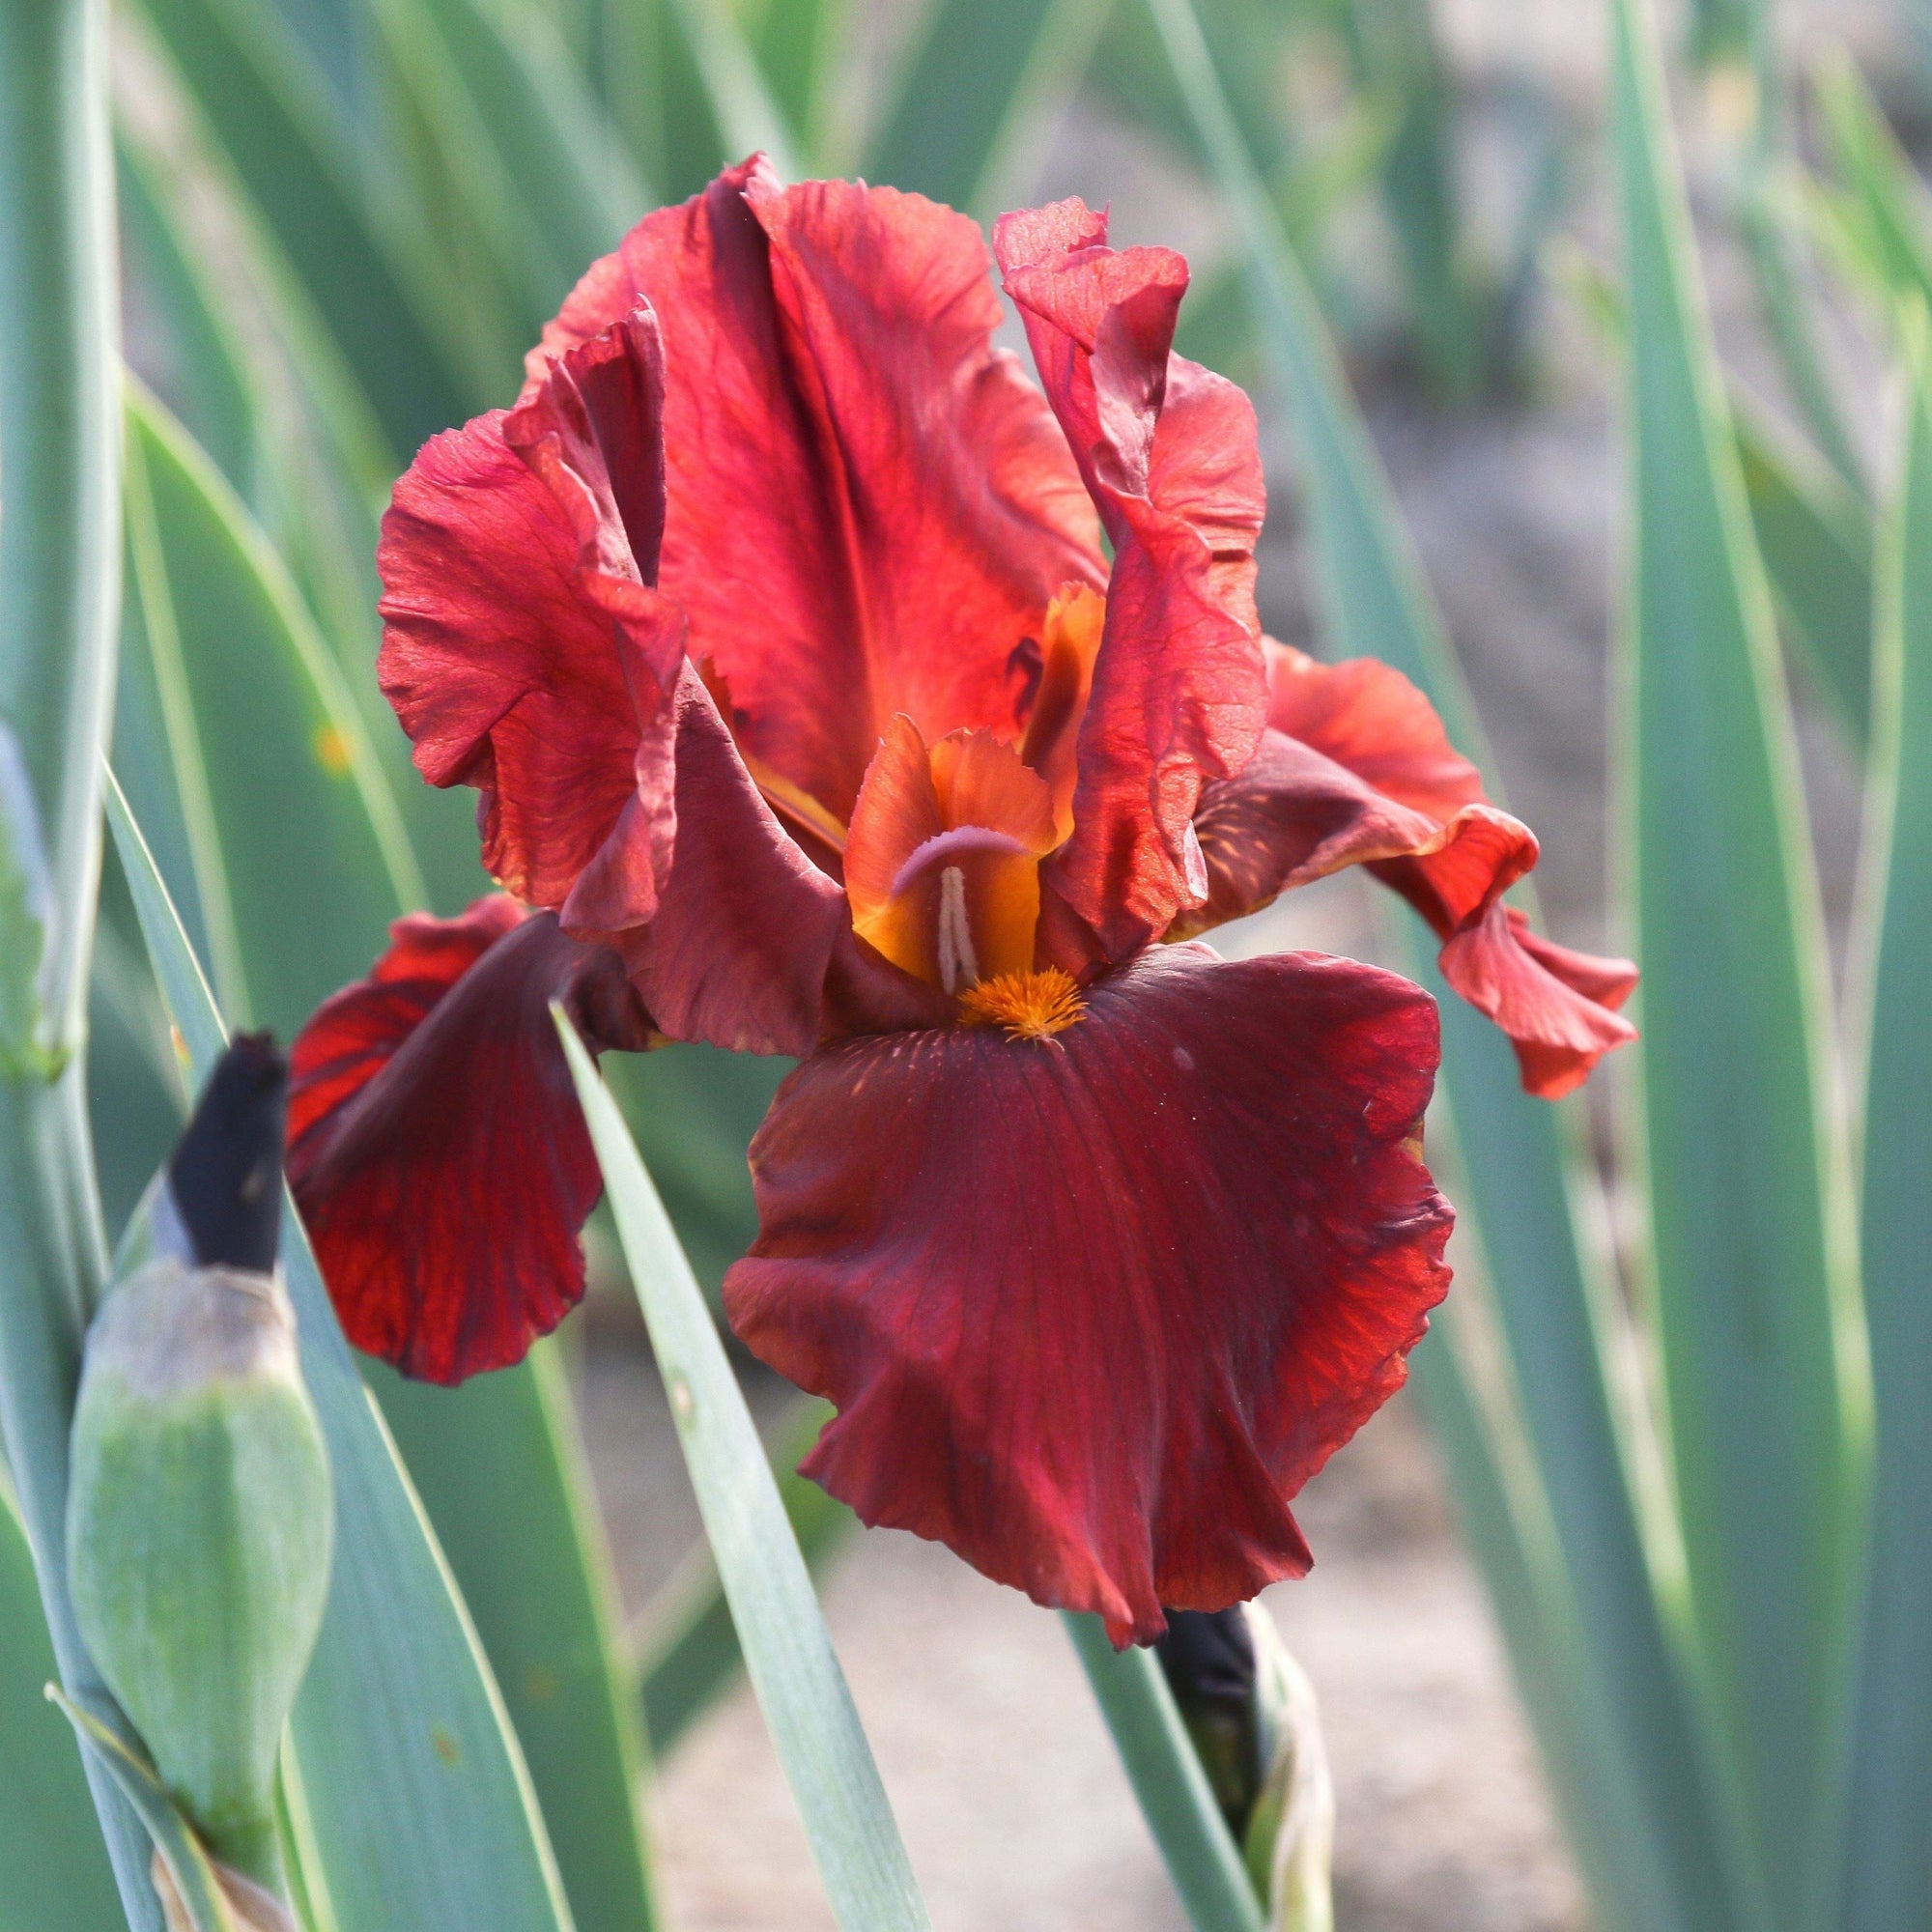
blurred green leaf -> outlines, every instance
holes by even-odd
[[[1932,299],[1932,231],[1928,231],[1924,190],[1909,158],[1851,58],[1841,54],[1820,62],[1813,91],[1828,157],[1837,187],[1814,197],[1814,213],[1822,216],[1825,236],[1844,270],[1885,297],[1889,317],[1890,299],[1914,293]]]
[[[707,1545],[698,1544],[644,1614],[638,1667],[644,1722],[654,1750],[661,1756],[669,1752],[694,1720],[732,1683],[743,1666],[743,1654],[716,1562]],[[856,1520],[849,1510],[795,1469],[834,1412],[828,1403],[806,1397],[770,1445],[770,1458],[783,1507],[808,1567],[815,1575]]]
[[[1657,1598],[1620,1406],[1611,1400],[1605,1356],[1616,1312],[1577,1231],[1571,1201],[1587,1196],[1562,1110],[1523,1095],[1508,1042],[1439,984],[1417,938],[1418,966],[1443,1006],[1444,1080],[1463,1176],[1462,1238],[1479,1237],[1509,1353],[1516,1396],[1561,1548],[1561,1571],[1554,1577],[1507,1519],[1509,1442],[1487,1438],[1494,1424],[1473,1387],[1451,1383],[1440,1357],[1428,1365],[1434,1413],[1449,1420],[1459,1494],[1496,1568],[1491,1582],[1514,1629],[1537,1633],[1520,1653],[1526,1685],[1547,1685],[1568,1708],[1536,1697],[1529,1708],[1569,1798],[1569,1827],[1612,1885],[1612,1909],[1629,1926],[1694,1931],[1753,1923],[1740,1899],[1723,1807],[1714,1794],[1673,1622]],[[1437,610],[1307,285],[1243,147],[1187,0],[1153,0],[1178,76],[1242,236],[1264,342],[1296,427],[1326,641],[1336,657],[1379,655],[1427,691],[1459,746],[1480,757],[1482,739]]]
[[[1064,1613],[1064,1620],[1148,1824],[1195,1932],[1263,1932],[1263,1909],[1151,1650],[1141,1646],[1116,1652],[1098,1616]]]
[[[929,1925],[888,1803],[756,1430],[704,1300],[614,1101],[559,1008],[556,1015],[705,1525],[743,1645],[750,1674],[836,1915],[851,1932],[883,1932]]]
[[[1861,1200],[1862,1256],[1876,1401],[1876,1462],[1861,1691],[1846,1809],[1849,1831],[1842,1864],[1842,1932],[1885,1932],[1932,1918],[1932,1710],[1923,1692],[1932,1669],[1932,1522],[1924,1507],[1924,1472],[1932,1463],[1932,1406],[1926,1393],[1932,1367],[1932,1200],[1926,1188],[1926,1096],[1932,1053],[1925,1018],[1932,996],[1932,766],[1923,753],[1932,725],[1932,370],[1924,310],[1918,306],[1905,332],[1910,387],[1897,489],[1884,526],[1868,855],[1858,916],[1867,980],[1860,990],[1866,1018]]]
[[[1104,20],[1108,0],[937,0],[915,56],[907,63],[863,169],[866,176],[981,214],[994,212],[986,203],[1011,174],[1009,149],[1050,99],[1071,89]]]
[[[330,119],[327,94],[302,51],[272,14],[244,0],[142,0],[146,11],[239,182],[299,286],[369,396],[396,451],[403,453],[497,397],[489,391],[505,367],[513,371],[518,345],[506,344],[478,364],[460,290],[435,287],[432,238],[412,226],[390,183],[371,185],[357,167],[353,132]]]
[[[380,1362],[364,1361],[363,1370],[441,1542],[486,1648],[540,1799],[578,1932],[639,1932],[659,1921],[638,1804],[644,1755],[634,1701],[617,1663],[615,1589],[554,1346],[541,1340],[525,1362],[449,1389],[407,1380]]]
[[[1857,747],[1864,746],[1869,728],[1872,632],[1871,516],[1861,499],[1833,473],[1785,443],[1747,411],[1735,411],[1736,441],[1752,525],[1785,634],[1813,680],[1836,709]]]
[[[0,1736],[8,1741],[0,1756],[0,1932],[124,1932],[126,1923],[91,1798],[70,1730],[45,1698],[44,1686],[57,1674],[31,1552],[9,1482],[0,1470]]]
[[[1845,1151],[1833,1100],[1824,939],[1789,714],[1767,593],[1702,301],[1653,23],[1643,0],[1616,0],[1615,146],[1631,313],[1629,389],[1635,525],[1630,636],[1635,894],[1642,986],[1643,1157],[1650,1189],[1655,1299],[1694,1616],[1719,1720],[1740,1783],[1767,1892],[1779,1923],[1806,1924],[1830,1827],[1826,1781],[1861,1519],[1862,1346]]]
[[[176,203],[155,177],[158,157],[122,133],[116,142],[123,238],[135,293],[163,334],[166,382],[163,391],[173,409],[242,499],[259,508],[257,469],[261,454],[257,398],[249,379],[246,361],[219,292],[211,286],[203,260],[178,226]]]
[[[314,1842],[340,1922],[360,1932],[417,1932],[446,1925],[485,1932],[569,1932],[569,1913],[525,1767],[497,1689],[441,1552],[344,1339],[294,1209],[286,1215],[281,1257],[298,1315],[303,1371],[326,1432],[337,1495],[337,1547],[324,1629],[290,1728]],[[119,785],[108,786],[109,820],[157,976],[199,1085],[225,1044],[227,1031]]]
[[[128,493],[129,591],[146,645],[160,716],[153,738],[163,744],[186,833],[187,862],[225,995],[244,1018],[290,1036],[329,992],[361,973],[383,943],[385,921],[423,896],[403,826],[338,669],[275,555],[211,464],[152,398],[129,392]],[[173,814],[156,764],[141,767],[140,806],[163,823]],[[137,671],[125,689],[137,704],[146,693]]]
[[[662,0],[672,12],[690,60],[702,86],[711,114],[728,155],[734,159],[763,150],[781,178],[793,182],[805,172],[795,152],[795,135],[768,86],[732,9],[710,0]]]

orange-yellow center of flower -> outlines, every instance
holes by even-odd
[[[970,986],[958,999],[962,1020],[969,1025],[999,1025],[1014,1039],[1044,1040],[1068,1029],[1084,1017],[1085,1003],[1072,977],[1061,968],[1051,966],[1042,970],[1004,974]]]

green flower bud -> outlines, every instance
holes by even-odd
[[[106,1683],[141,1735],[162,1778],[218,1859],[278,1889],[271,1796],[280,1739],[321,1624],[332,1539],[331,1484],[321,1429],[298,1369],[293,1309],[276,1277],[163,1259],[110,1293],[90,1334],[73,1433],[68,1544],[71,1593],[82,1634]]]

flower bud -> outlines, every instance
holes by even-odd
[[[1168,1611],[1169,1628],[1158,1646],[1163,1670],[1205,1774],[1268,1911],[1270,1932],[1331,1932],[1332,1786],[1314,1690],[1264,1610],[1253,1603],[1218,1612]]]
[[[239,1041],[216,1073],[170,1171],[168,1194],[188,1253],[159,1254],[107,1294],[89,1335],[73,1430],[68,1536],[71,1586],[80,1631],[103,1678],[143,1739],[158,1774],[217,1860],[276,1891],[282,1884],[271,1811],[279,1741],[321,1624],[332,1539],[331,1483],[321,1428],[300,1374],[293,1308],[277,1276],[244,1264],[272,1259],[272,1220],[264,1237],[261,1194],[278,1201],[281,1062],[261,1041]],[[265,1179],[260,1141],[272,1135]]]

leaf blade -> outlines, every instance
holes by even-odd
[[[704,1300],[611,1095],[561,1010],[554,1009],[670,1402],[703,1520],[744,1645],[747,1664],[837,1917],[852,1932],[928,1927],[897,1830],[757,1434]]]

